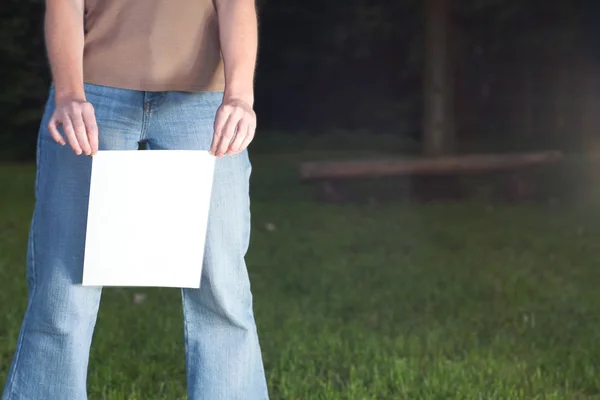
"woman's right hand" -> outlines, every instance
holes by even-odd
[[[48,128],[52,138],[58,143],[62,145],[66,145],[68,140],[70,146],[77,155],[85,154],[91,156],[97,153],[98,149],[98,128],[92,104],[84,100],[74,99],[64,99],[66,100],[57,101],[54,112],[48,125]],[[67,140],[61,135],[58,128],[61,124]]]

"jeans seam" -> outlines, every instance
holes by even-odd
[[[149,121],[151,114],[151,110],[148,111],[144,110],[143,113],[141,130],[140,135],[140,141],[143,141],[147,139],[147,136]]]
[[[186,289],[181,289],[182,300],[183,322],[184,339],[185,353],[186,375],[186,380],[189,380],[189,368],[190,368],[188,360],[189,344],[189,335],[188,322],[186,310],[186,292],[185,294]],[[187,385],[189,386],[189,382]]]
[[[149,103],[146,102],[145,95],[143,101],[142,118],[142,122],[140,136],[140,141],[144,141],[147,139],[149,122],[152,112],[152,108]]]

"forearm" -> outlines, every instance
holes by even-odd
[[[258,41],[257,15],[254,0],[216,0],[218,16],[220,39],[225,71],[225,97],[244,100],[252,106],[254,101],[254,94],[253,90]]]
[[[83,84],[83,60],[84,38],[84,0],[47,0],[45,18],[45,41],[56,94],[56,100],[67,99],[85,99]]]

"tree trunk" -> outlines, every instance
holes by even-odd
[[[522,64],[524,72],[523,87],[524,91],[523,96],[524,103],[523,112],[523,129],[521,133],[525,136],[530,138],[533,134],[534,131],[535,97],[533,85],[533,67],[532,65],[533,61],[525,56],[523,59]]]
[[[451,0],[427,0],[424,2],[425,8],[425,70],[424,81],[425,85],[424,124],[423,152],[428,156],[437,156],[454,152],[453,89],[453,75],[450,37],[452,32],[451,25]]]

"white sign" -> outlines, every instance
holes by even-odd
[[[87,226],[83,278],[83,286],[127,286],[199,288],[213,179],[215,158],[206,151],[194,151],[147,150],[143,151],[100,151],[93,157]]]

